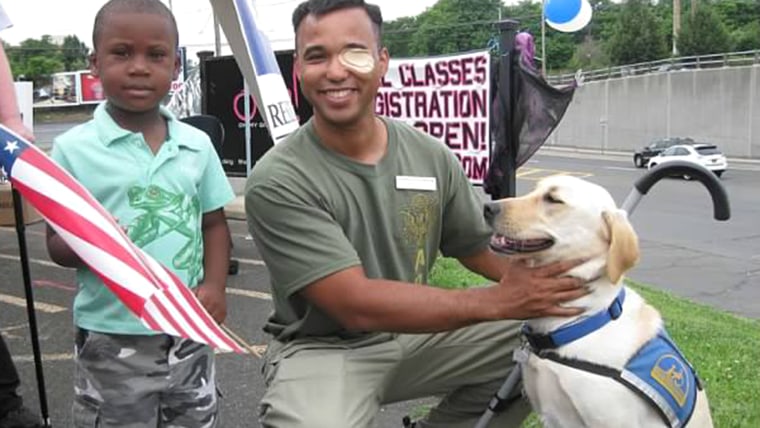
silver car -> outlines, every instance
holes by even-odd
[[[686,145],[677,145],[669,147],[658,155],[650,159],[648,163],[648,168],[650,169],[660,164],[676,161],[685,161],[699,164],[714,172],[720,178],[727,168],[728,164],[726,157],[715,145],[700,143]],[[690,177],[683,177],[689,180]]]

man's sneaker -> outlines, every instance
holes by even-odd
[[[0,428],[44,428],[40,417],[26,407],[23,406],[18,409],[10,411],[7,415],[0,420]]]

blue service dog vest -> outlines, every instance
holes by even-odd
[[[696,401],[697,389],[703,389],[695,371],[670,338],[665,330],[660,330],[659,334],[645,344],[626,364],[623,371],[586,361],[564,358],[551,351],[546,350],[533,353],[541,358],[548,359],[570,367],[611,378],[626,386],[654,406],[667,425],[673,428],[684,427],[693,413]]]

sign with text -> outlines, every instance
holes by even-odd
[[[444,142],[456,155],[471,182],[477,184],[482,184],[489,166],[490,130],[490,56],[487,51],[428,58],[398,59],[391,60],[376,100],[376,114],[400,119]]]
[[[391,60],[376,100],[376,112],[381,115],[398,118],[441,140],[454,152],[472,183],[482,184],[489,166],[490,140],[490,58],[487,51],[441,57]],[[225,172],[231,176],[246,176],[245,123],[243,78],[233,56],[213,57],[202,62],[202,74],[203,112],[218,117],[224,125],[226,131],[221,157]],[[300,124],[304,123],[312,114],[311,106],[301,93],[293,68],[293,55],[291,51],[276,52],[276,58]],[[254,97],[251,97],[251,155],[253,164],[273,145]]]
[[[203,97],[202,106],[203,113],[213,115],[220,119],[225,129],[225,136],[222,146],[220,156],[223,167],[228,176],[247,177],[247,160],[245,142],[246,113],[245,104],[246,99],[244,89],[243,78],[234,56],[221,56],[204,60],[201,64],[202,88]],[[293,51],[276,52],[276,58],[297,116],[301,124],[311,116],[311,105],[303,98],[293,71]],[[269,149],[273,146],[273,142],[255,98],[252,94],[249,98],[250,112],[248,116],[251,135],[250,147],[252,166]]]
[[[292,105],[287,87],[282,77],[290,74],[279,67],[278,61],[266,34],[260,30],[256,22],[254,4],[249,0],[210,0],[213,8],[240,69],[256,101],[265,124],[275,143],[281,141],[289,134],[297,129],[299,124],[296,108]]]

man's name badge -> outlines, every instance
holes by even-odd
[[[430,191],[437,191],[437,182],[435,177],[400,176],[396,176],[396,190],[407,190]]]

